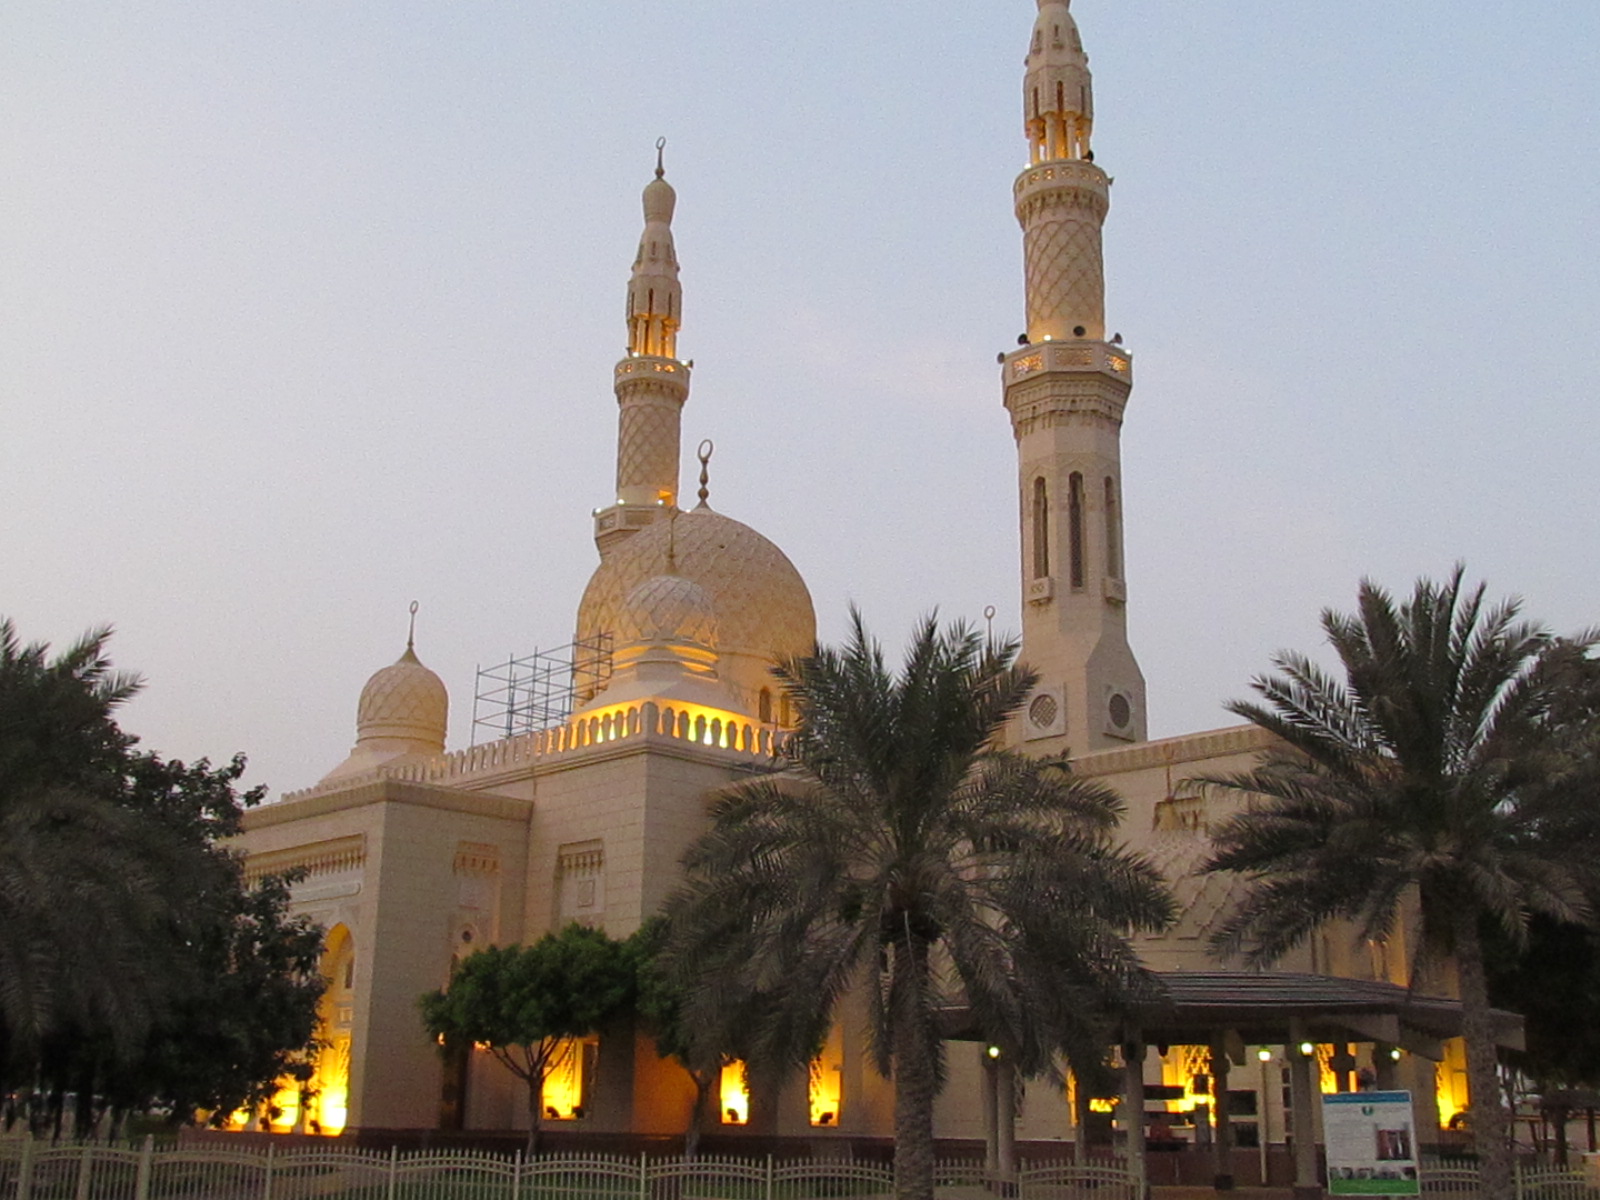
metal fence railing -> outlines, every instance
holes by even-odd
[[[1600,1200],[1600,1190],[1583,1169],[1543,1164],[1518,1163],[1515,1168],[1514,1179],[1516,1200]],[[1468,1200],[1480,1194],[1480,1177],[1477,1163],[1463,1160],[1427,1158],[1422,1161],[1420,1172],[1423,1195],[1441,1200]]]
[[[135,1149],[95,1143],[52,1144],[25,1139],[0,1139],[0,1200],[879,1200],[893,1194],[893,1168],[872,1161],[744,1159],[723,1157],[684,1159],[565,1154],[525,1157],[466,1151],[375,1152],[333,1147],[281,1152],[222,1147],[157,1148],[151,1138]],[[937,1200],[1142,1200],[1138,1179],[1120,1159],[1102,1159],[1080,1163],[1026,1163],[1008,1177],[969,1161],[936,1165]]]

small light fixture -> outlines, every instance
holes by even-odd
[[[991,1060],[998,1059],[1001,1054],[1001,1049],[995,1045],[991,1045],[987,1047],[986,1054]]]
[[[1314,1044],[1308,1041],[1303,1041],[1299,1046],[1299,1052],[1304,1057],[1310,1057],[1314,1055],[1316,1048]]]
[[[1273,1056],[1273,1052],[1269,1049],[1263,1048],[1258,1051],[1258,1058],[1260,1062],[1265,1063],[1270,1062]]]
[[[1392,1061],[1399,1061],[1402,1055],[1401,1049],[1397,1047],[1390,1049],[1389,1054]]]

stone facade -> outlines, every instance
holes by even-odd
[[[690,365],[675,358],[683,305],[671,225],[675,198],[660,166],[645,193],[646,227],[628,290],[629,355],[615,369],[619,419],[615,494],[594,515],[600,562],[577,608],[577,639],[606,647],[613,669],[576,678],[578,711],[557,726],[446,754],[444,686],[409,646],[399,662],[375,674],[360,699],[356,748],[317,785],[248,814],[241,844],[253,873],[302,868],[293,905],[329,929],[328,1059],[312,1114],[322,1129],[430,1129],[443,1122],[497,1130],[525,1123],[520,1084],[483,1054],[448,1065],[422,1032],[416,999],[447,981],[453,961],[483,945],[528,942],[577,920],[624,938],[656,911],[677,882],[680,854],[705,827],[709,796],[771,763],[786,717],[769,684],[768,663],[814,643],[816,619],[805,583],[783,552],[751,527],[710,509],[703,480],[697,508],[678,506],[679,417],[689,392]],[[1132,385],[1131,355],[1105,333],[1100,235],[1111,184],[1091,152],[1093,102],[1086,57],[1066,0],[1039,0],[1023,95],[1031,162],[1016,182],[1016,214],[1023,228],[1028,334],[1001,360],[1004,397],[1017,443],[1024,655],[1042,681],[1008,736],[1030,754],[1078,750],[1077,769],[1114,787],[1127,801],[1126,839],[1167,871],[1185,908],[1180,924],[1140,946],[1151,966],[1168,971],[1209,966],[1204,942],[1227,898],[1228,882],[1193,875],[1218,812],[1186,780],[1247,768],[1266,742],[1249,726],[1146,742],[1145,683],[1127,640],[1121,520],[1120,428]],[[682,1132],[691,1094],[688,1078],[632,1030],[611,1030],[579,1058],[585,1078],[561,1119],[588,1130],[647,1134]],[[848,998],[809,1080],[794,1079],[778,1099],[775,1133],[818,1139],[887,1135],[893,1127],[893,1088],[870,1068],[859,997]],[[942,1137],[981,1137],[995,1127],[979,1098],[994,1091],[978,1047],[956,1044],[936,1117]],[[1398,942],[1360,962],[1339,939],[1320,939],[1287,969],[1403,981],[1407,948]],[[1034,1084],[1018,1117],[1021,1138],[1073,1137],[1071,1108],[1060,1088]],[[1153,1082],[1190,1079],[1182,1057],[1146,1069]]]

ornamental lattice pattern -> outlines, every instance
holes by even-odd
[[[676,498],[680,431],[680,405],[673,400],[629,398],[621,407],[619,421],[617,488],[647,487],[653,496],[663,491]]]
[[[748,526],[707,509],[698,509],[656,521],[624,542],[596,568],[579,607],[577,636],[581,641],[621,630],[624,601],[639,584],[666,571],[668,546],[672,547],[677,575],[698,584],[710,599],[716,623],[716,649],[764,657],[806,652],[815,641],[815,615],[807,588],[794,567],[779,548]]]
[[[1053,207],[1042,212],[1030,223],[1025,235],[1025,263],[1029,328],[1058,327],[1067,330],[1079,324],[1088,328],[1091,337],[1103,336],[1104,310],[1103,262],[1100,221],[1088,210]]]
[[[401,661],[377,673],[364,688],[358,704],[358,726],[406,726],[443,736],[447,720],[448,700],[444,685],[432,671],[414,662]]]

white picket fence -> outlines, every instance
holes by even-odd
[[[149,1138],[137,1149],[91,1143],[55,1145],[23,1139],[0,1142],[0,1200],[873,1200],[893,1193],[893,1169],[874,1162],[714,1158],[678,1159],[592,1155],[507,1156],[474,1152],[375,1153],[335,1147],[283,1152],[209,1147],[157,1149]],[[936,1167],[937,1200],[1142,1200],[1137,1179],[1119,1159],[1083,1163],[1026,1164],[1009,1180],[968,1162],[941,1163]]]

